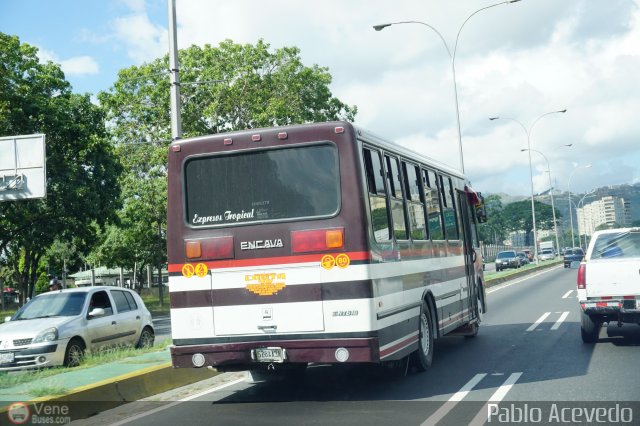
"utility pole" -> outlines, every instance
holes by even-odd
[[[171,94],[171,120],[172,138],[174,141],[182,137],[181,111],[179,69],[177,42],[176,15],[175,0],[168,0],[169,58],[169,67]]]

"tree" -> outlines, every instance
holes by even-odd
[[[0,255],[10,249],[13,254],[21,256],[19,284],[23,295],[32,296],[39,263],[48,247],[57,239],[61,241],[73,241],[79,250],[88,250],[95,242],[95,232],[92,223],[102,226],[113,218],[119,202],[118,177],[122,169],[107,138],[102,110],[91,102],[89,95],[73,94],[59,66],[50,62],[43,64],[39,62],[36,48],[21,42],[18,38],[0,33],[0,134],[11,135],[42,133],[46,134],[47,198],[43,199],[0,203]]]
[[[487,217],[487,222],[478,227],[480,239],[486,243],[500,244],[505,240],[507,235],[503,213],[503,205],[500,195],[492,194],[485,197],[485,206]]]
[[[309,67],[302,64],[298,47],[285,47],[271,52],[267,43],[260,41],[255,45],[238,45],[227,39],[217,47],[207,45],[203,47],[193,46],[179,52],[182,99],[182,120],[184,137],[203,135],[241,129],[340,119],[353,120],[357,108],[347,106],[331,95],[329,88],[331,77],[327,69],[316,65]],[[168,55],[150,63],[121,70],[112,89],[97,95],[109,121],[109,131],[127,172],[121,178],[124,207],[120,213],[121,223],[119,241],[135,241],[135,254],[113,247],[101,251],[108,259],[102,259],[107,263],[115,262],[117,253],[136,258],[144,263],[156,265],[158,269],[166,260],[165,246],[167,185],[166,180],[167,145],[171,137],[170,116],[170,96],[168,82]]]
[[[525,245],[532,246],[533,242],[530,237],[533,229],[533,223],[531,207],[531,202],[527,200],[507,204],[502,211],[506,230],[511,232],[518,231],[525,231],[526,239]],[[539,230],[549,230],[554,228],[552,207],[546,204],[534,200],[536,220],[536,228]],[[561,214],[556,210],[556,220],[561,219]]]

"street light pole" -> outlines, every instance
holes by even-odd
[[[593,193],[597,190],[593,189],[582,197],[578,203],[577,206],[576,213],[581,207],[581,205],[585,200],[587,198],[596,195]],[[584,210],[582,213],[582,223],[585,229],[585,242],[584,246],[586,251],[586,222],[584,214]],[[579,242],[581,245],[580,234],[579,236]],[[582,208],[584,208],[583,204]]]
[[[466,23],[476,14],[487,9],[506,4],[515,3],[522,0],[507,0],[478,9],[467,17],[458,30],[454,46],[453,53],[442,35],[436,28],[429,24],[421,21],[406,21],[394,22],[376,25],[372,26],[376,31],[380,31],[383,29],[392,25],[405,24],[419,24],[428,27],[436,33],[444,45],[447,52],[450,57],[453,81],[454,99],[456,114],[460,168],[461,172],[464,173],[464,164],[462,143],[460,115],[459,106],[455,67],[455,57],[457,50],[458,43],[461,32]]]
[[[574,174],[578,169],[583,168],[590,168],[592,164],[590,164],[580,167],[576,167],[572,173],[570,175],[568,182],[568,189],[569,207],[571,230],[571,243],[573,248],[575,245],[574,235],[573,222],[573,217],[571,207],[571,190],[570,188],[571,180]]]
[[[536,118],[528,130],[520,121],[514,118],[506,117],[489,117],[490,120],[504,119],[513,121],[521,126],[525,133],[527,138],[527,148],[529,160],[530,181],[531,187],[531,202],[532,214],[533,240],[534,255],[536,260],[536,264],[539,264],[537,241],[537,234],[535,210],[534,192],[532,168],[531,149],[530,140],[533,129],[538,121],[542,118],[548,115],[558,113],[564,113],[568,110],[564,109],[564,110],[553,111],[545,113]]]
[[[549,161],[545,154],[540,151],[531,148],[530,151],[536,152],[543,156],[547,164],[547,170],[549,178],[550,194],[551,196],[552,210],[554,229],[555,238],[556,246],[556,250],[560,251],[559,242],[556,218],[555,212],[555,208],[553,192],[553,188],[551,175],[551,171]],[[521,149],[522,152],[530,149],[528,149]]]

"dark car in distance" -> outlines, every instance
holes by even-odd
[[[520,268],[521,264],[520,258],[516,252],[516,251],[511,250],[509,251],[503,251],[498,253],[495,260],[496,271],[500,271],[507,268]]]
[[[569,268],[572,262],[577,261],[579,262],[583,260],[585,254],[583,249],[578,247],[570,248],[565,249],[564,256],[563,260],[564,268]]]

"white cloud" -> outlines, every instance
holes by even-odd
[[[589,0],[527,0],[513,4],[499,6],[474,15],[461,30],[456,59],[456,67],[466,172],[480,191],[529,194],[530,188],[528,156],[519,150],[527,145],[527,135],[517,124],[505,120],[490,122],[487,117],[498,115],[516,118],[528,129],[536,118],[549,111],[567,108],[567,113],[542,118],[531,135],[531,146],[548,156],[556,188],[565,189],[575,164],[594,164],[590,170],[574,173],[572,189],[582,191],[601,185],[640,181],[640,121],[635,117],[640,106],[640,87],[637,82],[640,69],[640,0],[619,0],[614,3]],[[254,43],[261,37],[274,47],[299,46],[304,63],[328,66],[333,77],[332,93],[346,103],[358,105],[357,124],[454,167],[458,167],[458,144],[450,62],[439,36],[430,29],[416,24],[396,25],[375,33],[372,24],[411,20],[424,21],[437,28],[452,49],[460,25],[478,8],[492,4],[490,0],[398,0],[391,2],[380,0],[323,1],[322,6],[291,0],[212,2],[205,0],[181,0],[177,2],[178,46],[212,44],[228,39],[241,43]],[[141,0],[124,0],[131,13],[112,22],[117,38],[137,64],[167,53],[166,21],[151,22]],[[540,155],[532,155],[534,191],[548,189],[547,164]],[[560,146],[573,142],[571,149]]]
[[[79,56],[66,59],[59,59],[55,53],[43,49],[39,49],[38,54],[39,59],[44,62],[50,61],[59,64],[66,76],[77,76],[94,75],[99,73],[100,69],[99,65],[94,58],[87,56]]]
[[[167,46],[168,32],[164,26],[152,23],[144,10],[143,4],[138,1],[131,1],[126,3],[131,6],[134,13],[126,16],[115,19],[112,23],[115,39],[124,45],[128,55],[136,64],[151,61],[166,54],[168,50]]]

